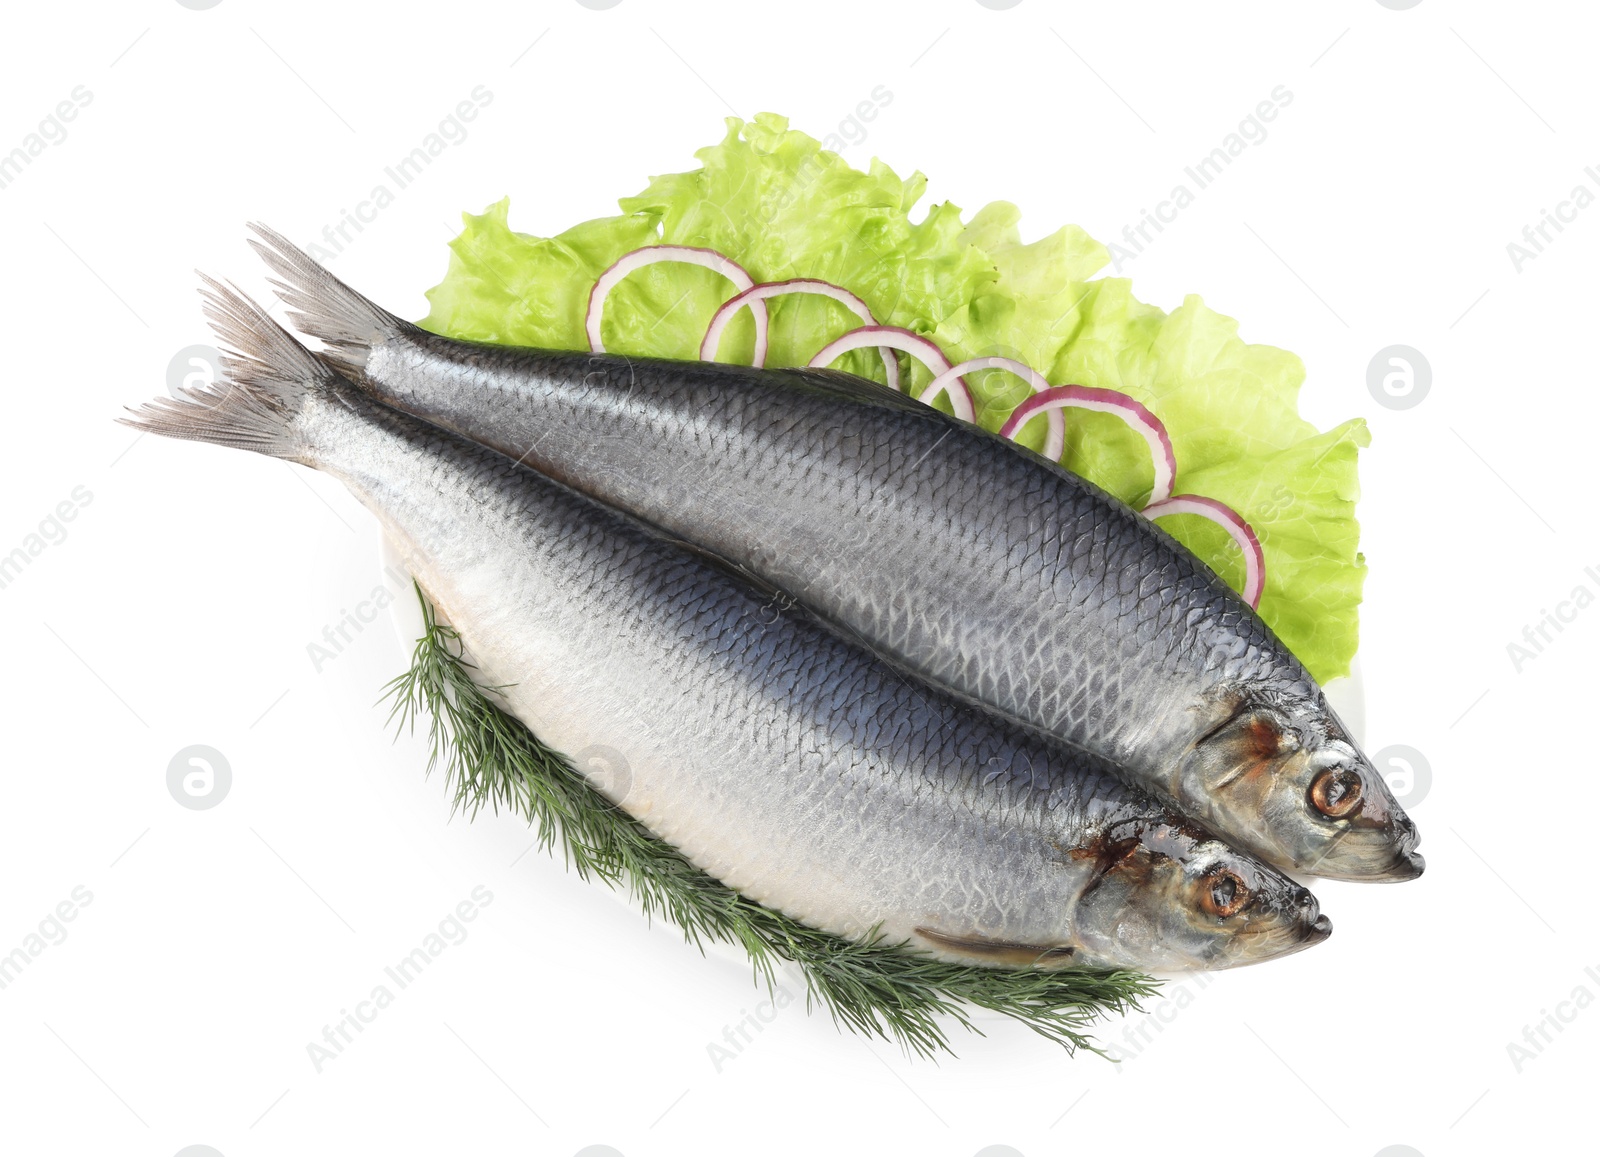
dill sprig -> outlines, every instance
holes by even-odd
[[[839,1025],[900,1044],[907,1052],[926,1057],[951,1050],[946,1021],[980,1034],[971,1012],[980,1007],[1015,1019],[1071,1052],[1081,1048],[1104,1055],[1085,1030],[1101,1015],[1131,1011],[1160,986],[1153,978],[1131,971],[993,969],[947,963],[879,938],[854,942],[822,932],[749,900],[699,869],[600,793],[565,757],[545,746],[526,727],[499,707],[474,680],[457,632],[438,617],[418,588],[426,628],[414,649],[411,667],[387,686],[392,722],[407,730],[425,717],[431,742],[429,773],[442,766],[458,807],[473,815],[483,806],[510,809],[528,818],[544,851],[557,852],[582,877],[626,888],[651,919],[659,915],[677,926],[699,948],[709,939],[740,944],[771,993],[782,961],[797,965],[807,985],[807,1005],[821,1004]]]

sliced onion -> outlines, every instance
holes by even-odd
[[[935,376],[935,382],[952,366],[935,342],[900,327],[873,325],[852,330],[826,346],[807,364],[813,368],[826,366],[844,353],[867,346],[888,347],[903,350],[923,363]],[[947,380],[925,388],[919,396],[919,400],[930,405],[941,390],[950,398],[954,416],[968,422],[975,421],[975,411],[972,395],[964,379],[958,376],[952,376]]]
[[[762,283],[743,290],[720,307],[709,325],[699,353],[701,360],[714,361],[724,330],[738,311],[753,302],[793,293],[806,293],[828,297],[843,305],[869,326],[877,326],[877,320],[863,300],[843,288],[822,280],[801,278],[778,282]],[[888,349],[880,348],[889,387],[898,391],[900,387],[898,361]],[[763,341],[758,346],[752,365],[763,367],[767,350]]]
[[[753,288],[755,282],[740,265],[719,252],[707,248],[663,245],[639,248],[624,255],[598,277],[591,291],[584,324],[592,352],[604,352],[601,331],[604,302],[613,288],[632,272],[649,265],[664,261],[694,264],[713,270],[732,282],[740,292]],[[754,320],[756,364],[761,365],[766,356],[768,315],[764,303],[754,299],[750,304]]]
[[[1193,495],[1178,495],[1148,504],[1141,513],[1151,519],[1173,514],[1196,514],[1222,526],[1239,547],[1244,557],[1246,572],[1243,596],[1252,608],[1258,608],[1265,584],[1265,562],[1261,545],[1249,524],[1231,508],[1211,498]]]
[[[1170,497],[1176,473],[1175,457],[1170,439],[1161,421],[1144,406],[1129,396],[1114,390],[1077,386],[1058,386],[1044,390],[1023,401],[1013,412],[999,432],[1002,437],[1014,438],[1028,420],[1040,414],[1069,407],[1114,414],[1122,419],[1148,443],[1152,457],[1154,480],[1149,503],[1158,503]]]
[[[944,387],[947,380],[979,369],[1003,369],[1027,381],[1037,393],[1052,389],[1050,383],[1033,368],[1017,360],[999,356],[986,356],[965,361],[938,375],[929,386],[929,391]],[[1064,420],[1058,409],[1047,410],[1048,433],[1042,454],[1054,461],[1060,461],[1064,448]]]

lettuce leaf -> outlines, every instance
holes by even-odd
[[[927,183],[919,172],[903,179],[876,159],[864,173],[771,113],[747,123],[729,117],[725,139],[697,153],[700,169],[653,178],[640,194],[620,200],[621,215],[590,220],[548,239],[512,231],[506,199],[465,218],[443,281],[430,292],[426,329],[458,338],[552,348],[585,349],[584,314],[592,282],[615,260],[641,245],[680,244],[716,248],[762,281],[814,276],[860,295],[880,321],[930,336],[956,361],[995,353],[1027,362],[1053,381],[1116,389],[1141,401],[1166,423],[1179,465],[1176,492],[1203,494],[1228,504],[1250,522],[1263,546],[1268,575],[1260,613],[1288,647],[1323,681],[1347,673],[1358,641],[1358,610],[1366,567],[1359,550],[1357,455],[1370,436],[1359,418],[1323,434],[1299,416],[1297,402],[1305,367],[1293,353],[1240,340],[1237,324],[1191,295],[1171,314],[1136,299],[1126,278],[1095,277],[1110,259],[1105,247],[1074,225],[1024,245],[1016,206],[996,201],[969,217],[946,201],[911,219]],[[699,267],[661,262],[632,274],[608,297],[601,330],[606,349],[638,355],[695,358],[709,318],[732,291],[723,277]],[[1148,497],[1153,477],[1145,445],[1113,416],[1068,411],[1065,465],[1137,507]],[[799,365],[858,321],[835,302],[809,294],[770,299],[770,366]],[[1172,516],[1162,525],[1237,589],[1244,579],[1238,551],[1220,528],[1194,516]],[[997,430],[1030,387],[999,370],[970,375],[981,425]],[[747,310],[728,327],[718,357],[749,361],[753,337]],[[837,366],[882,382],[879,356],[867,349],[841,357]],[[1043,444],[1045,423],[1035,419],[1020,438],[1035,450]],[[913,388],[930,376],[911,362]]]

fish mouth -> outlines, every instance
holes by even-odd
[[[1378,882],[1398,882],[1419,878],[1425,870],[1425,859],[1415,851],[1404,851],[1396,859],[1389,869],[1384,873],[1370,878]]]
[[[1402,815],[1400,819],[1402,841],[1397,854],[1387,874],[1379,878],[1385,881],[1403,881],[1417,878],[1422,875],[1425,868],[1425,860],[1415,849],[1420,840],[1420,833],[1415,823],[1407,816]]]
[[[1324,858],[1347,861],[1343,863],[1313,865],[1308,871],[1325,878],[1372,883],[1403,882],[1421,877],[1425,869],[1425,859],[1415,850],[1421,836],[1415,824],[1407,817],[1402,817],[1397,844],[1391,843],[1392,852],[1386,861],[1379,860],[1380,848],[1372,847],[1369,853],[1354,849],[1347,843],[1344,850],[1352,855],[1331,857],[1325,851]],[[1340,835],[1329,848],[1330,853],[1344,836]]]
[[[1313,920],[1301,926],[1298,937],[1284,944],[1269,956],[1260,959],[1276,959],[1302,951],[1321,943],[1330,937],[1332,930],[1331,919],[1325,914],[1318,914]]]
[[[1328,939],[1332,931],[1332,923],[1329,917],[1321,912],[1315,897],[1306,889],[1298,888],[1293,897],[1299,916],[1290,923],[1248,930],[1242,933],[1232,946],[1232,951],[1224,958],[1209,965],[1212,970],[1230,969],[1280,958],[1312,947]]]
[[[1212,971],[1228,970],[1278,959],[1303,951],[1328,939],[1332,931],[1332,923],[1327,915],[1318,915],[1315,919],[1302,925],[1294,932],[1287,935],[1280,929],[1267,929],[1243,933],[1233,952],[1205,966]],[[1259,947],[1261,939],[1272,938],[1266,947]]]
[[[1420,842],[1420,832],[1413,820],[1402,814],[1395,821],[1371,826],[1349,826],[1333,835],[1312,862],[1293,865],[1291,870],[1315,877],[1352,882],[1382,883],[1407,881],[1420,877],[1425,869],[1425,859],[1415,850]]]
[[[1416,851],[1402,851],[1385,867],[1379,870],[1336,870],[1321,866],[1310,869],[1319,878],[1361,883],[1378,883],[1403,882],[1421,877],[1425,869],[1425,859]]]

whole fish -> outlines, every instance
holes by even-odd
[[[1079,476],[978,428],[854,375],[525,349],[449,340],[404,322],[353,291],[276,233],[255,226],[293,322],[328,345],[326,357],[373,396],[478,442],[746,567],[924,676],[1106,758],[1233,843],[1284,869],[1351,880],[1405,880],[1422,874],[1417,830],[1331,708],[1317,683],[1254,611],[1191,553],[1155,525]]]
[[[127,420],[144,431],[241,448],[311,466],[339,478],[378,518],[512,712],[547,742],[566,752],[609,749],[596,786],[704,870],[752,899],[841,937],[863,937],[873,929],[944,959],[993,966],[1229,967],[1284,954],[1325,939],[1330,925],[1308,891],[1122,782],[1107,766],[912,678],[775,591],[759,587],[708,556],[496,453],[376,403],[308,352],[245,297],[211,281],[208,312],[231,353],[219,384],[147,405]]]

